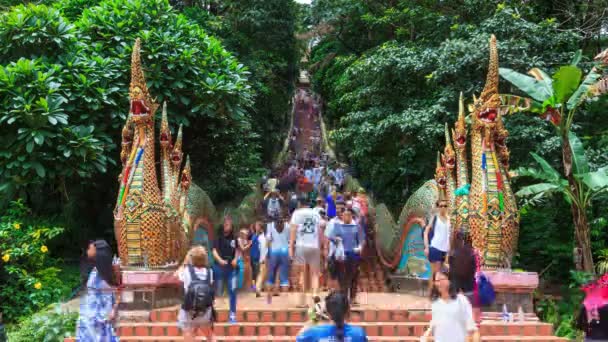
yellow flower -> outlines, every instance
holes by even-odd
[[[13,228],[19,230],[21,228],[21,224],[17,222],[16,222],[14,223],[13,224]]]
[[[41,248],[41,252],[45,253],[49,251],[48,250],[47,246],[43,245]]]
[[[43,285],[39,282],[38,282],[34,284],[35,289],[40,290],[42,286]]]
[[[2,259],[4,262],[8,262],[10,259],[10,255],[8,254],[4,254],[2,258]]]

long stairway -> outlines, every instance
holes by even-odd
[[[352,308],[348,322],[361,326],[365,329],[370,341],[378,342],[391,341],[419,341],[421,336],[427,328],[430,316],[428,299],[413,295],[389,293],[386,284],[386,275],[377,256],[374,243],[368,243],[360,269],[358,305]],[[216,305],[218,312],[218,320],[214,325],[215,341],[295,341],[295,337],[304,326],[307,320],[307,309],[297,309],[293,298],[301,288],[297,268],[292,268],[290,276],[291,286],[289,293],[284,293],[273,299],[272,304],[266,304],[265,298],[256,298],[253,293],[242,291],[238,297],[237,324],[228,323],[227,299],[221,297]],[[116,328],[122,342],[146,342],[155,341],[172,342],[183,341],[182,333],[177,324],[177,306],[158,310],[121,314]],[[496,342],[505,341],[567,341],[567,339],[554,337],[553,325],[539,322],[535,315],[527,315],[524,322],[501,322],[499,313],[485,313],[480,328],[482,340]],[[319,126],[318,120],[311,121],[310,111],[320,109],[320,104],[300,103],[296,102],[294,126],[300,130],[294,148],[299,153],[311,147],[311,134],[318,134]],[[197,332],[197,341],[205,341],[202,332]],[[74,338],[66,338],[64,342],[74,342]],[[371,232],[370,241],[375,237]]]

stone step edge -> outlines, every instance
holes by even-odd
[[[570,341],[566,338],[551,336],[482,336],[481,341],[515,341],[538,342],[563,342]],[[215,335],[213,340],[220,341],[237,341],[241,342],[260,341],[293,341],[294,336],[219,336]],[[151,336],[145,337],[131,336],[129,337],[121,337],[121,341],[143,342],[152,341],[182,342],[182,338],[177,338],[173,336],[160,336],[162,337]],[[370,342],[378,342],[401,341],[399,342],[419,341],[421,337],[413,336],[368,336]],[[64,339],[64,342],[75,342],[75,338],[69,337]],[[199,336],[194,338],[198,341],[206,341],[205,337]],[[430,338],[429,342],[433,340]]]
[[[266,326],[271,325],[273,326],[302,325],[307,322],[237,322],[236,324],[225,322],[215,322],[214,325],[223,326]],[[522,326],[520,327],[529,326],[552,326],[552,324],[543,322],[513,322],[491,321],[482,321],[480,326]],[[177,322],[127,322],[125,323],[118,323],[115,328],[126,327],[156,327],[177,326]],[[407,326],[427,326],[429,322],[356,322],[355,325],[362,326],[377,326],[384,325]]]

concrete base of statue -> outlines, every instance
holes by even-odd
[[[510,270],[484,270],[483,272],[491,282],[496,293],[496,302],[489,308],[485,308],[484,311],[494,311],[501,312],[504,304],[506,304],[508,311],[514,313],[518,311],[520,305],[525,313],[534,313],[533,296],[534,291],[538,288],[539,282],[539,275],[535,272],[514,272]]]
[[[122,288],[121,295],[121,310],[151,310],[181,304],[183,300],[183,285],[178,278],[174,276],[175,269],[151,270],[123,270],[120,271]]]

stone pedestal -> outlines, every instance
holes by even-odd
[[[120,306],[122,310],[149,310],[181,304],[183,300],[183,284],[173,275],[176,270],[121,270],[121,282],[122,286]]]
[[[514,272],[507,270],[484,270],[483,272],[493,284],[496,294],[496,302],[488,309],[484,309],[484,311],[494,311],[501,312],[503,304],[506,304],[509,312],[516,313],[520,304],[525,313],[534,313],[533,298],[533,292],[538,288],[539,282],[538,274],[534,272]]]

